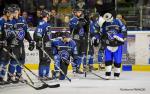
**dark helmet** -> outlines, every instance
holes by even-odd
[[[71,36],[70,37],[70,32],[66,31],[62,31],[61,34],[62,32],[62,38],[70,38]]]
[[[75,13],[79,11],[83,12],[84,10],[80,8],[75,8],[74,10],[74,14]]]
[[[99,13],[92,13],[90,16],[90,17],[92,21],[96,21],[99,17]]]
[[[20,7],[19,6],[15,4],[11,4],[10,7],[12,7],[14,11],[17,11],[15,10],[20,11]]]
[[[6,7],[5,9],[4,7],[3,14],[11,13],[14,12],[12,7]]]
[[[43,10],[41,11],[41,15],[42,19],[44,17],[50,16],[49,15],[50,12],[47,10]]]

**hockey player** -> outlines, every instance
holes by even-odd
[[[103,17],[104,18],[106,22],[102,25],[102,33],[103,39],[105,43],[105,47],[106,46],[104,51],[105,55],[105,60],[106,72],[105,76],[106,74],[106,79],[110,79],[112,67],[112,64],[114,64],[114,77],[115,79],[119,79],[121,65],[122,59],[122,48],[127,35],[127,31],[126,27],[119,19],[115,19],[112,15],[113,14],[107,13],[105,13]]]
[[[31,37],[29,33],[27,24],[25,19],[21,16],[20,15],[20,8],[18,6],[14,5],[10,6],[13,8],[14,12],[13,26],[14,30],[13,29],[15,38],[12,39],[8,41],[9,44],[11,48],[10,52],[15,55],[16,59],[20,62],[18,62],[13,58],[11,58],[10,63],[8,67],[8,76],[7,81],[12,82],[18,82],[23,80],[22,75],[22,68],[23,70],[22,64],[26,63],[25,62],[25,55],[24,42],[23,42],[25,38],[29,43],[29,48],[28,48],[31,52],[34,48],[34,42]],[[14,80],[14,75],[15,75],[15,79]],[[15,72],[16,70],[16,74],[13,73],[15,73]]]
[[[49,12],[47,10],[43,10],[42,12],[41,10],[41,15],[42,19],[39,23],[39,24],[36,29],[34,35],[34,39],[36,42],[36,47],[39,51],[39,75],[40,79],[48,80],[49,78],[50,65],[51,61],[46,54],[44,54],[42,50],[45,50],[47,54],[48,53],[51,56],[52,55],[51,44],[52,35],[50,23],[49,25],[48,23],[47,20],[48,22],[50,15],[49,17]]]
[[[7,41],[9,37],[9,39],[13,38],[13,34],[12,36],[10,32],[13,30],[13,20],[12,22],[13,18],[13,14],[12,13],[13,11],[11,7],[6,7],[3,12],[4,15],[0,18],[0,85],[8,84],[8,82],[4,81],[5,73],[6,75],[6,69],[7,71],[6,67],[9,62],[9,58],[10,60],[8,53],[9,52],[4,51],[4,49],[8,49]]]
[[[92,45],[94,52],[94,56],[97,60],[95,61],[98,61],[99,67],[99,69],[104,69],[103,65],[102,67],[103,55],[102,56],[103,52],[101,49],[102,47],[100,40],[101,39],[100,26],[96,25],[96,23],[99,17],[99,14],[95,13],[97,14],[93,14],[91,15],[90,26],[90,35],[92,43]]]
[[[73,71],[77,73],[81,73],[82,74],[83,72],[79,70],[79,68],[82,62],[84,62],[84,66],[86,62],[86,55],[88,40],[87,42],[88,38],[88,33],[85,27],[86,27],[86,25],[87,21],[84,19],[83,15],[83,11],[80,9],[76,9],[74,12],[74,16],[70,21],[69,25],[71,33],[73,39],[73,41],[74,39],[77,44],[78,54],[79,52],[78,60],[74,63],[76,63],[76,66],[73,66]]]
[[[89,49],[85,49],[87,50],[86,53],[86,58],[84,58],[84,63],[83,64],[87,63],[89,68],[89,71],[96,70],[98,69],[93,67],[94,61],[94,56],[93,58],[94,54],[94,49],[93,45],[94,47],[93,42],[91,39],[96,35],[95,30],[96,32],[93,22],[94,24],[94,20],[91,18],[93,18],[91,14],[90,18],[92,19],[90,19],[89,32],[90,32],[88,37],[89,37],[88,41],[89,39],[87,46],[89,46]],[[87,59],[87,60],[86,61],[86,59]]]
[[[60,39],[58,39],[52,42],[53,51],[54,59],[56,65],[55,66],[55,70],[54,77],[59,77],[60,80],[64,80],[65,79],[65,75],[67,75],[68,66],[70,62],[70,58],[73,57],[74,61],[77,60],[77,56],[78,52],[77,54],[77,49],[75,41],[70,38],[70,33],[68,32],[62,32],[62,38]],[[58,67],[60,67],[60,68],[64,73],[63,75],[62,71],[61,73]]]

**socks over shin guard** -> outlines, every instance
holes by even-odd
[[[106,66],[106,71],[105,75],[107,76],[111,76],[111,72],[112,66]]]

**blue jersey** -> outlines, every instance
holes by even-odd
[[[0,19],[0,32],[2,32],[3,27],[5,22],[6,22],[4,18],[2,16]]]
[[[106,37],[105,38],[106,45],[111,46],[118,46],[123,44],[124,43],[120,41],[115,38],[114,36],[116,36],[123,39],[126,38],[127,33],[127,29],[125,25],[118,19],[114,19],[113,22],[104,22],[106,23],[102,26],[101,30],[102,34]]]
[[[54,55],[58,55],[62,58],[64,58],[68,60],[70,56],[74,56],[73,57],[77,55],[78,53],[77,54],[77,49],[75,41],[71,40],[70,41],[65,43],[65,42],[62,41],[62,39],[59,39],[52,42],[53,53]]]
[[[13,19],[14,28],[14,32],[16,37],[14,41],[17,42],[14,44],[19,45],[23,45],[23,40],[25,39],[29,41],[27,42],[31,42],[32,40],[32,39],[28,30],[28,26],[26,21],[24,17],[20,16],[19,15],[18,19]]]
[[[46,42],[51,40],[52,37],[51,32],[51,28],[50,24],[49,24],[43,20],[39,22],[39,24],[36,29],[34,34],[34,38],[36,42],[41,41],[42,41],[42,40]]]
[[[14,34],[14,25],[13,27],[14,23],[13,20],[7,20],[7,22],[4,18],[0,18],[0,32],[1,38],[2,40],[6,40],[10,37],[11,37],[11,39]]]
[[[81,19],[75,16],[70,20],[69,25],[71,33],[72,34],[74,39],[78,39],[83,37],[87,34],[86,33],[84,29],[84,25],[86,24],[81,24],[83,23],[79,20]]]
[[[96,39],[100,39],[100,28],[95,25],[96,23],[97,22],[90,21],[90,33],[91,37],[95,37]]]
[[[3,29],[5,21],[5,20],[2,16],[0,19],[0,38],[1,40],[4,39],[4,31],[3,33],[4,30]]]

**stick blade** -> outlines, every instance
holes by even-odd
[[[49,88],[56,88],[60,87],[60,84],[57,84],[53,85],[48,85]]]
[[[41,90],[47,88],[49,86],[47,84],[43,84],[43,85],[39,87],[35,87],[36,90]]]

